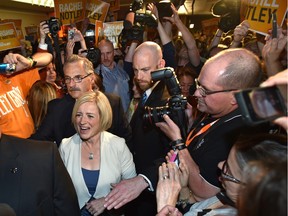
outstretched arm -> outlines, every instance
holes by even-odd
[[[10,53],[4,57],[4,58],[3,62],[6,63],[10,64],[14,64],[16,65],[16,69],[15,72],[18,72],[23,70],[27,70],[33,67],[44,67],[49,64],[52,60],[52,55],[49,53],[42,53],[36,52],[33,56],[33,61],[31,58],[27,58],[19,54],[16,54]]]
[[[281,62],[281,58],[285,49],[287,49],[287,32],[282,30],[282,28],[278,28],[277,31],[277,38],[273,38],[270,36],[266,38],[266,43],[263,48],[262,51],[262,55],[264,59],[266,69],[268,76],[271,76],[276,74],[284,69],[284,67]]]
[[[196,45],[196,42],[193,36],[189,30],[181,20],[178,14],[177,10],[173,4],[171,4],[171,7],[173,12],[173,16],[171,17],[164,17],[164,19],[171,21],[169,22],[175,23],[177,27],[182,34],[183,39],[187,47],[188,51],[189,59],[193,66],[197,67],[200,63],[200,55],[198,49]]]
[[[109,193],[105,199],[104,207],[108,209],[109,210],[114,209],[112,208],[118,209],[136,198],[148,187],[148,182],[147,184],[143,177],[138,175],[139,176],[129,179],[123,180],[119,183],[111,185],[113,188],[111,192]]]
[[[179,156],[184,158],[183,159],[188,165],[189,163],[188,169],[189,167],[189,187],[195,200],[198,201],[208,198],[215,195],[218,191],[219,193],[219,188],[216,187],[208,183],[200,174],[200,170],[198,166],[194,160],[191,156],[187,148],[182,149],[178,152]],[[164,115],[163,118],[166,122],[162,122],[156,123],[157,128],[158,127],[172,140],[182,139],[181,136],[179,127],[172,121],[168,115]]]

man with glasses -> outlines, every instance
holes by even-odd
[[[86,58],[77,55],[73,55],[66,60],[63,68],[64,72],[64,81],[66,85],[68,93],[62,98],[53,100],[49,102],[47,114],[38,130],[29,138],[33,139],[54,141],[59,146],[63,138],[67,138],[75,134],[76,132],[71,121],[71,116],[75,101],[85,92],[92,91],[95,85],[94,81],[95,77],[93,66],[91,62]],[[113,112],[113,118],[112,125],[108,131],[118,136],[125,138],[127,145],[129,145],[131,141],[131,129],[126,118],[122,107],[121,100],[118,96],[107,94],[105,94],[110,102]]]
[[[211,197],[218,193],[221,187],[219,180],[219,171],[217,166],[219,162],[227,159],[230,149],[240,133],[250,129],[243,121],[234,95],[235,89],[239,89],[259,86],[262,79],[261,65],[257,56],[250,52],[244,49],[230,49],[222,52],[209,59],[203,67],[197,80],[198,86],[194,94],[197,98],[197,108],[204,114],[194,121],[191,130],[185,140],[182,139],[179,127],[172,121],[168,115],[162,116],[166,122],[160,122],[155,124],[173,141],[170,144],[173,149],[178,151],[179,156],[183,157],[188,165],[189,169],[189,186],[193,200],[198,201]],[[138,181],[134,181],[133,193],[127,190],[124,184],[118,186],[116,191],[112,190],[111,194],[107,196],[105,205],[108,209],[121,207],[134,196],[139,189],[147,188],[147,184],[143,183],[140,178]],[[143,173],[148,177],[155,189],[157,183],[151,174]],[[137,74],[137,68],[133,60],[134,70]],[[157,174],[158,168],[153,170]],[[147,146],[150,145],[146,140]]]
[[[221,185],[219,181],[219,171],[216,165],[221,161],[226,160],[233,143],[237,138],[239,134],[248,130],[254,130],[244,124],[237,102],[234,96],[234,92],[240,89],[258,87],[262,79],[262,75],[260,62],[257,56],[250,52],[244,49],[230,49],[221,52],[208,60],[203,67],[198,78],[195,83],[196,83],[194,96],[197,96],[197,109],[204,114],[198,119],[196,119],[185,141],[182,138],[178,127],[167,115],[163,116],[166,122],[157,123],[161,130],[176,144],[182,148],[176,147],[188,163],[189,171],[189,187],[196,202],[213,196],[220,191]]]

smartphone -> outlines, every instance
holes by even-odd
[[[276,13],[273,13],[272,16],[272,38],[277,38],[277,18]]]
[[[271,86],[273,87],[269,87],[246,89],[234,94],[241,112],[244,119],[248,124],[253,125],[272,120],[282,116],[287,116],[287,108],[285,104],[284,100],[279,90],[276,86]]]
[[[174,152],[169,161],[170,162],[174,162],[177,166],[178,168],[179,166],[179,161],[178,150],[174,151]]]
[[[73,29],[68,29],[68,40],[72,40],[73,39],[75,34],[75,30]]]

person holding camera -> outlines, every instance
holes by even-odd
[[[29,111],[26,99],[29,90],[35,81],[39,80],[40,78],[37,67],[41,67],[45,66],[50,63],[52,59],[52,55],[48,53],[36,53],[31,57],[26,58],[19,54],[8,53],[10,54],[6,55],[3,62],[11,66],[16,66],[11,72],[1,73],[0,78],[1,85],[0,92],[1,101],[0,106],[0,125],[2,128],[2,132],[6,134],[22,138],[28,138],[34,131],[34,125],[33,120]]]
[[[120,201],[126,203],[138,197],[135,203],[131,204],[131,208],[135,212],[131,212],[131,215],[145,216],[150,215],[156,215],[157,212],[156,199],[155,195],[144,190],[147,188],[152,191],[154,186],[150,183],[152,179],[157,181],[157,167],[154,167],[154,161],[159,158],[163,158],[167,153],[169,149],[169,141],[163,133],[153,125],[145,124],[143,117],[145,106],[157,107],[166,105],[167,100],[170,96],[165,84],[164,79],[153,83],[151,74],[152,72],[165,66],[165,60],[163,59],[161,47],[157,43],[149,41],[145,41],[135,49],[133,60],[133,65],[136,81],[143,92],[144,92],[138,105],[133,115],[130,123],[132,130],[132,142],[133,146],[130,149],[133,155],[137,173],[142,174],[129,180],[124,180],[115,186],[111,193],[107,196],[106,204],[109,209],[114,207],[112,203],[115,198]],[[143,190],[144,192],[140,195]]]
[[[194,94],[197,98],[197,109],[203,113],[193,124],[191,130],[185,140],[181,138],[179,127],[172,121],[168,115],[164,115],[165,122],[160,122],[155,124],[172,140],[172,143],[180,148],[179,155],[183,156],[188,164],[190,174],[189,179],[189,187],[196,202],[215,195],[221,188],[218,176],[218,170],[217,165],[221,160],[225,160],[233,143],[240,133],[249,130],[255,130],[266,131],[266,125],[261,125],[258,127],[253,128],[246,125],[242,118],[234,93],[243,88],[250,88],[259,86],[263,76],[260,61],[258,57],[252,53],[242,48],[226,50],[209,59],[204,65],[196,82],[196,90]]]
[[[151,158],[156,152],[156,147],[163,145],[163,148],[172,148],[178,150],[178,154],[185,158],[187,162],[189,170],[189,187],[194,200],[199,201],[213,196],[219,192],[221,187],[218,176],[218,168],[217,166],[220,161],[226,160],[232,145],[240,133],[250,129],[243,121],[234,94],[238,89],[258,86],[262,79],[261,65],[259,59],[252,53],[244,49],[233,49],[226,50],[209,59],[205,64],[202,69],[196,83],[196,91],[194,94],[198,100],[197,109],[205,114],[196,119],[187,137],[182,137],[179,127],[172,121],[168,115],[163,116],[165,122],[160,122],[155,124],[173,141],[168,144],[155,139],[156,135],[149,140],[147,134],[152,130],[160,136],[159,131],[155,128],[143,128],[139,119],[135,125],[131,124],[133,132],[138,128],[138,133],[133,134],[135,147],[143,145],[139,152],[134,153],[136,169],[139,168],[139,158],[143,162],[149,157],[151,167],[155,158]],[[155,189],[157,182],[157,165],[149,168],[150,173],[143,169],[136,172],[145,174],[147,182],[146,185],[142,176],[138,176],[130,181],[123,181],[107,196],[105,205],[108,209],[120,207],[129,201],[135,198],[146,188],[152,185]],[[150,81],[144,80],[147,75],[146,68],[152,68],[139,63],[140,55],[147,57],[142,49],[145,43],[136,49],[133,61],[134,69],[141,87],[149,86]],[[160,81],[152,91],[152,93],[159,88]],[[142,119],[142,115],[139,112],[137,118]],[[138,107],[132,119],[136,118]],[[164,67],[160,60],[158,66]],[[133,187],[133,191],[129,191],[129,187]],[[145,64],[143,58],[141,63]]]

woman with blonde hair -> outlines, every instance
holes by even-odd
[[[107,196],[114,184],[119,182],[123,179],[135,177],[136,173],[132,155],[127,146],[124,139],[105,131],[112,125],[112,110],[109,102],[105,95],[99,91],[94,92],[92,91],[83,94],[75,103],[72,114],[72,121],[77,133],[71,137],[63,139],[59,148],[60,154],[73,182],[78,198],[79,205],[81,209],[82,214],[86,213],[94,215],[106,215],[104,204],[105,198]]]

